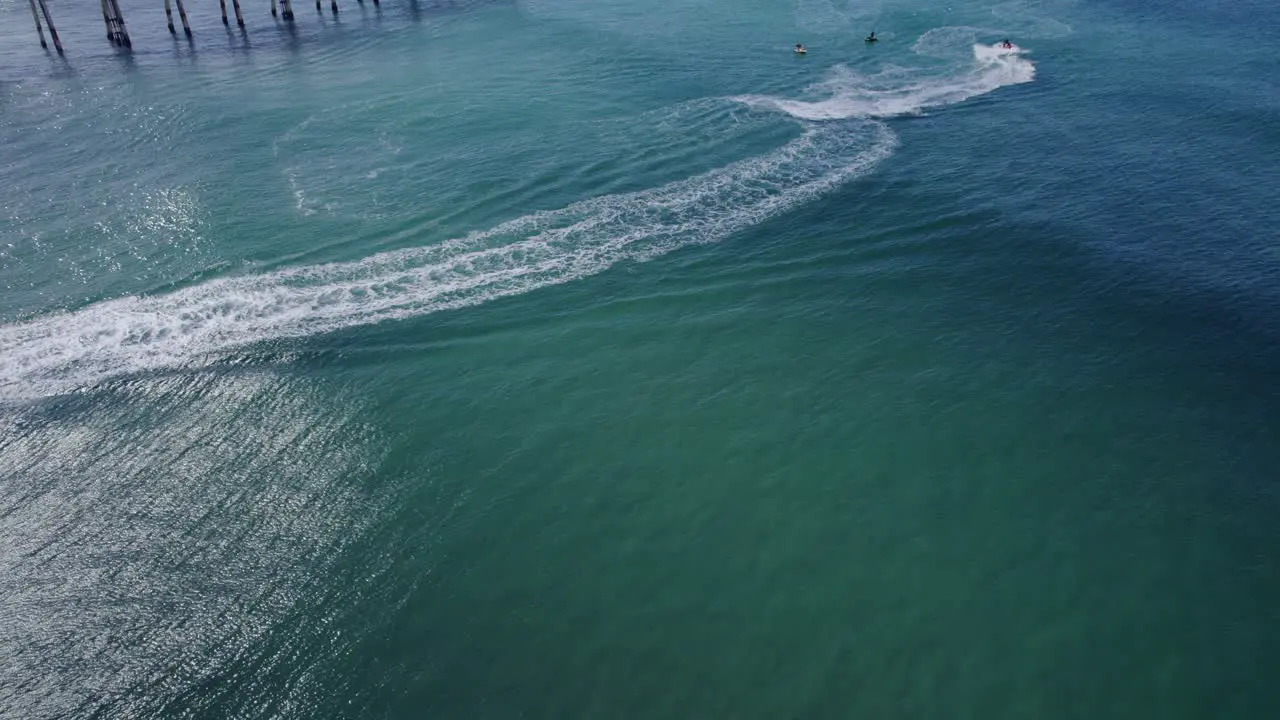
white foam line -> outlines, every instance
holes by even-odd
[[[0,399],[14,401],[61,393],[96,384],[115,375],[199,363],[220,352],[260,341],[306,336],[347,327],[468,306],[595,274],[622,260],[646,260],[688,244],[715,241],[807,201],[864,172],[893,152],[897,137],[881,123],[857,122],[806,127],[801,136],[775,151],[687,179],[640,192],[597,197],[556,210],[524,216],[489,230],[432,246],[381,253],[356,262],[304,266],[261,275],[217,279],[165,295],[120,298],[0,328]]]
[[[758,95],[745,95],[734,99],[752,106],[780,111],[799,119],[815,121],[861,118],[884,118],[916,113],[929,108],[953,104],[1014,84],[1030,82],[1035,78],[1035,66],[1018,51],[1003,50],[995,46],[973,45],[973,65],[963,73],[946,77],[922,77],[913,82],[901,84],[902,72],[896,69],[885,74],[893,80],[887,83],[882,78],[863,78],[838,68],[836,77],[822,85],[833,93],[829,99],[811,102]]]

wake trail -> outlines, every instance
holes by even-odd
[[[894,152],[899,140],[885,124],[875,120],[955,103],[1009,85],[1033,81],[1036,69],[1021,51],[974,44],[970,64],[943,77],[932,77],[913,70],[891,70],[868,79],[841,68],[817,88],[831,94],[826,100],[804,101],[755,94],[728,100],[801,120],[800,137],[769,153],[648,190],[595,197],[555,210],[528,214],[490,229],[432,245],[376,254],[358,261],[296,267],[259,275],[220,278],[164,295],[123,297],[0,327],[0,402],[23,401],[96,385],[114,376],[169,367],[197,367],[234,348],[465,307],[593,275],[623,261],[645,261],[690,244],[713,242],[808,202],[865,173]]]
[[[972,61],[968,68],[942,77],[930,76],[921,71],[899,69],[887,70],[876,76],[861,76],[843,67],[837,67],[834,77],[822,84],[819,89],[830,91],[830,97],[817,101],[790,100],[764,95],[744,95],[734,99],[750,106],[779,111],[801,120],[820,121],[860,118],[885,118],[918,113],[931,108],[955,104],[1009,85],[1031,82],[1035,79],[1035,67],[1017,47],[1012,51],[989,45],[973,45],[971,49]]]
[[[258,275],[216,279],[169,294],[108,300],[76,310],[0,327],[0,400],[15,401],[61,393],[97,384],[113,376],[167,367],[198,365],[223,351],[263,341],[302,337],[348,327],[469,306],[592,275],[624,260],[645,261],[692,243],[713,242],[812,199],[866,171],[892,153],[898,141],[888,128],[876,122],[806,127],[799,137],[771,153],[645,191],[596,197],[555,210],[526,215],[488,230],[430,246],[381,253],[355,262],[312,265]]]

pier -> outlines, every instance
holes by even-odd
[[[44,0],[29,0],[34,20],[42,47],[47,49],[48,45],[46,41],[41,21],[42,15],[44,19],[44,24],[48,26],[50,37],[58,54],[63,55],[64,51],[52,19]]]
[[[176,0],[176,2],[185,35],[189,38],[193,37],[188,21],[184,6],[182,0]],[[165,0],[165,10],[170,34],[176,35],[175,27],[173,22],[172,13],[172,5],[171,0]]]
[[[126,48],[132,48],[132,43],[128,35],[123,15],[119,7],[118,0],[101,0],[101,5],[105,24],[106,24],[108,42]]]
[[[126,51],[133,47],[119,0],[99,0],[108,42]],[[64,48],[45,0],[28,0],[38,38],[42,48],[48,49],[50,40],[57,54],[64,55]],[[174,9],[176,5],[178,21],[186,38],[193,41],[194,35],[187,14],[184,0],[163,0],[168,29],[171,35],[178,36],[174,18]],[[270,0],[270,12],[273,18],[286,23],[294,23],[297,19],[292,5],[293,0]],[[241,29],[245,29],[245,21],[240,0],[230,0],[236,24]],[[228,0],[218,0],[222,24],[229,27]],[[339,13],[339,0],[329,0],[329,10],[336,17]],[[323,0],[315,0],[316,11],[323,14]],[[380,0],[370,0],[373,6],[380,7]],[[444,5],[457,6],[456,2],[445,1]],[[426,4],[436,5],[441,3],[434,0]],[[415,6],[424,0],[413,0]],[[366,0],[354,0],[362,5]]]

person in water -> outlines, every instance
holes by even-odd
[[[1012,49],[1013,47],[1012,43],[1006,38],[1007,39],[1003,40],[1002,47],[1005,49]]]
[[[806,51],[803,45],[798,42],[795,46],[795,53],[805,53]]]
[[[875,36],[875,31],[873,31],[866,37],[866,42],[877,42],[878,39]]]

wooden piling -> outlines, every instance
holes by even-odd
[[[239,0],[232,0],[235,16],[236,16],[237,24],[240,28],[244,28],[245,24],[243,18],[239,2]]]
[[[164,6],[166,14],[168,31],[173,35],[176,35],[175,27],[173,21],[171,4],[171,0],[165,0]]]
[[[221,17],[222,22],[225,26],[229,24],[228,19],[226,5],[226,0],[219,0],[220,5]]]
[[[183,2],[183,0],[175,0],[186,37],[191,38],[193,34],[190,28],[187,16]]]
[[[30,6],[41,44],[42,48],[48,49],[48,45],[46,41],[44,32],[35,0],[29,0]]]
[[[126,48],[131,48],[132,44],[128,34],[123,15],[120,9],[118,0],[102,0],[104,19],[107,26],[108,39],[112,42]]]
[[[277,0],[271,0],[271,13],[273,18],[278,16],[277,7]]]
[[[44,0],[37,0],[46,25],[48,26],[49,33],[55,47],[56,52],[60,55],[64,54],[63,48],[55,26]]]
[[[281,17],[286,21],[292,22],[295,18],[294,13],[291,7],[291,0],[281,0]]]
[[[330,5],[332,14],[336,16],[339,12],[338,3],[337,5],[337,0],[331,0]]]

